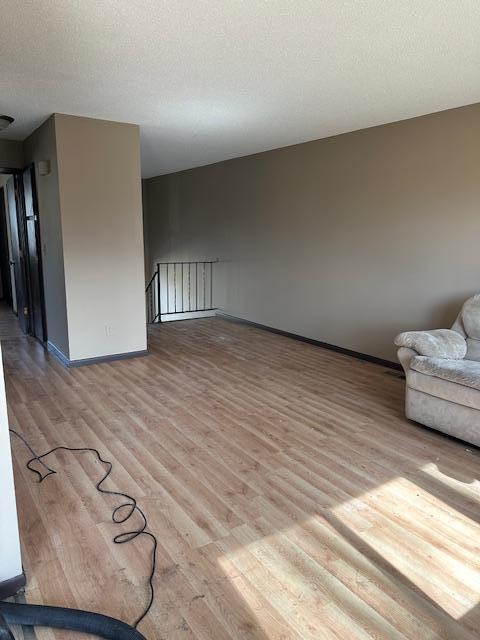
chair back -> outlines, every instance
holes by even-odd
[[[452,328],[463,335],[466,339],[467,345],[467,353],[464,359],[472,360],[480,362],[480,293],[466,300]]]

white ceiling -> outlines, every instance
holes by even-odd
[[[53,111],[137,123],[141,126],[143,176],[148,177],[322,137],[480,101],[480,0],[25,0],[0,0],[0,112],[15,116],[17,122],[1,136],[22,140]]]

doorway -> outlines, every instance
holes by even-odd
[[[33,165],[21,171],[5,175],[0,175],[0,244],[1,256],[0,265],[3,306],[8,305],[17,318],[21,331],[36,338],[43,343],[47,338],[45,317],[39,217],[34,168]]]

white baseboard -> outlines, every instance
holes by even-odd
[[[216,315],[216,309],[212,310],[193,312],[187,312],[168,314],[162,314],[161,319],[162,323],[166,322],[183,320],[203,318],[207,317],[211,317]]]

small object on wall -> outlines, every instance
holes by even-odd
[[[45,176],[49,175],[51,170],[50,165],[50,161],[48,160],[38,161],[38,167],[39,175],[41,176]]]

